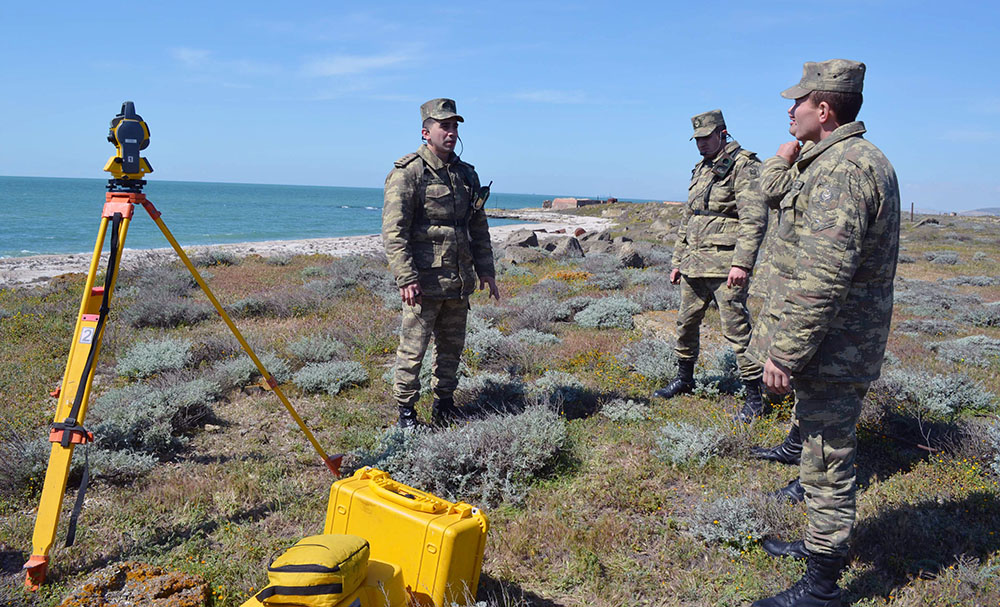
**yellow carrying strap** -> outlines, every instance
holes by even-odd
[[[268,385],[277,396],[303,432],[330,471],[339,478],[343,454],[337,454],[332,457],[328,456],[281,390],[277,382],[264,366],[216,298],[206,283],[160,217],[160,213],[150,201],[143,199],[142,204],[211,302],[220,316],[252,360]]]

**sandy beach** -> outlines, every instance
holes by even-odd
[[[380,235],[375,234],[361,236],[292,240],[269,241],[187,246],[180,242],[187,255],[194,256],[210,250],[230,252],[238,256],[257,254],[265,257],[298,254],[322,254],[341,256],[380,252],[382,248]],[[51,278],[65,274],[87,273],[93,253],[43,255],[0,259],[0,289],[43,284]],[[605,229],[612,224],[611,219],[568,215],[531,209],[491,212],[491,216],[523,220],[524,224],[496,226],[490,229],[492,240],[496,243],[504,241],[510,233],[525,229],[548,232],[563,230],[570,234],[579,227],[589,232]],[[122,259],[123,267],[155,262],[162,262],[177,257],[171,247],[139,250],[130,249],[126,246]],[[102,264],[106,264],[107,250],[102,257]]]

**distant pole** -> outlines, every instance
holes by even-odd
[[[911,206],[910,221],[913,222],[914,220],[914,204],[915,203],[911,202]]]

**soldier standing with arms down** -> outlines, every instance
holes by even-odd
[[[390,269],[394,276],[404,305],[393,390],[399,409],[398,426],[415,427],[417,418],[414,406],[420,395],[420,369],[430,338],[434,336],[432,421],[446,424],[458,415],[453,399],[460,357],[464,347],[469,296],[477,288],[488,287],[492,297],[499,299],[487,220],[483,207],[489,188],[482,188],[473,166],[461,160],[454,152],[458,137],[458,123],[464,121],[452,99],[437,98],[421,105],[422,135],[425,142],[418,150],[397,160],[385,183],[382,236]]]
[[[789,109],[790,131],[797,141],[785,143],[765,165],[765,180],[790,179],[790,190],[780,201],[780,218],[773,253],[773,282],[767,286],[767,299],[754,333],[749,352],[764,362],[764,383],[773,393],[795,392],[795,413],[802,439],[800,479],[804,488],[808,522],[805,540],[787,543],[768,539],[764,548],[771,554],[807,559],[807,570],[801,581],[778,595],[753,603],[759,607],[819,606],[839,607],[841,594],[837,582],[846,563],[847,551],[856,516],[855,456],[857,443],[855,428],[869,383],[879,376],[891,321],[900,221],[900,195],[894,169],[881,151],[862,137],[866,127],[855,119],[861,106],[865,64],[836,59],[818,63],[806,62],[800,83],[781,93],[795,104]],[[815,144],[801,152],[798,141]]]
[[[764,411],[760,389],[761,366],[745,354],[750,338],[750,319],[746,304],[749,278],[767,227],[767,207],[757,187],[760,163],[752,152],[742,149],[737,141],[727,141],[728,132],[720,109],[693,116],[694,139],[703,158],[693,169],[687,204],[684,208],[673,255],[670,279],[673,284],[681,283],[681,301],[677,321],[677,339],[678,375],[669,385],[654,392],[654,396],[668,398],[694,390],[693,370],[699,353],[700,325],[712,300],[717,302],[724,335],[735,351],[746,392],[746,401],[737,418],[747,422]]]

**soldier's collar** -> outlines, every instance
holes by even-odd
[[[735,140],[732,140],[725,145],[711,160],[703,158],[698,164],[708,167],[714,166],[715,162],[724,156],[732,157],[741,147],[739,143]]]
[[[862,135],[866,130],[863,122],[859,121],[853,121],[840,126],[832,132],[829,136],[806,151],[800,156],[797,162],[808,162],[821,154],[827,149],[839,142],[849,138]]]
[[[430,150],[429,146],[423,144],[418,148],[417,153],[424,161],[429,166],[434,170],[438,170],[444,167],[446,163]],[[452,153],[447,164],[454,164],[460,159],[456,154]]]

